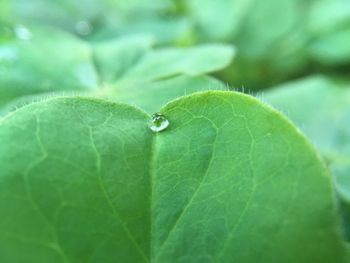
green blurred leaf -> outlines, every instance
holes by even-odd
[[[350,50],[349,46],[350,36],[350,2],[346,0],[322,0],[314,2],[309,19],[309,27],[311,32],[314,37],[309,47],[309,51],[313,59],[324,65],[329,66],[345,65],[350,63]]]
[[[20,30],[25,30],[22,34],[28,34],[28,39],[13,38],[0,47],[0,54],[3,58],[0,86],[3,114],[19,106],[54,94],[69,93],[76,91],[82,91],[91,95],[110,94],[113,99],[120,98],[131,93],[127,89],[135,90],[137,85],[146,87],[142,91],[145,95],[145,102],[157,94],[152,93],[154,89],[163,94],[162,99],[150,108],[159,107],[177,94],[184,95],[187,89],[190,92],[205,90],[213,83],[211,79],[203,77],[203,82],[197,82],[197,76],[221,69],[230,63],[234,55],[234,50],[231,46],[223,45],[206,45],[190,48],[176,48],[152,49],[152,38],[147,35],[121,38],[95,43],[89,45],[69,35],[55,30],[39,28],[31,31],[21,25]],[[174,85],[183,85],[172,88],[170,82],[159,83],[155,82],[181,75],[193,75],[193,80],[188,76],[184,82],[175,80]],[[140,100],[136,98],[142,93],[136,93],[134,101],[128,102],[138,105]],[[124,88],[110,89],[111,86]],[[134,96],[127,95],[128,100]],[[47,59],[49,53],[52,59]],[[198,84],[204,84],[200,88]],[[188,86],[194,84],[193,88]],[[160,86],[164,86],[161,91]],[[118,95],[119,90],[122,94]]]
[[[96,63],[103,78],[109,82],[134,83],[153,81],[180,75],[191,75],[195,76],[212,72],[217,71],[227,66],[233,59],[235,52],[233,46],[223,45],[205,45],[188,48],[168,48],[150,49],[151,40],[147,37],[142,37],[128,37],[115,40],[117,41],[104,42],[94,46]]]
[[[341,212],[342,218],[344,225],[345,234],[347,243],[348,249],[350,248],[350,204],[347,200],[340,200],[339,205],[340,210]],[[349,255],[350,257],[350,254]]]
[[[57,0],[53,1],[39,0],[33,0],[29,1],[23,0],[18,0],[14,1],[10,0],[2,0],[0,4],[0,9],[2,9],[4,5],[7,6],[7,13],[3,15],[7,20],[15,23],[22,22],[20,23],[30,24],[35,23],[55,26],[74,32],[76,24],[80,21],[93,21],[97,20],[100,13],[108,9],[106,3],[108,1],[94,0],[86,0],[82,1],[74,0]]]
[[[228,40],[238,31],[242,24],[244,18],[249,10],[251,4],[250,0],[241,1],[225,0],[212,1],[210,0],[190,0],[186,1],[181,1],[187,10],[189,15],[194,21],[201,39],[222,40]]]
[[[350,17],[350,2],[346,0],[319,0],[313,2],[313,7],[310,11],[309,20],[308,25],[313,34],[318,35],[318,36],[324,34],[330,33],[346,26],[347,24],[349,27]]]
[[[151,52],[151,47],[153,42],[151,37],[145,36],[137,36],[133,37],[118,38],[108,41],[101,42],[93,45],[94,54],[94,58],[99,74],[103,81],[108,82],[113,82],[119,79],[129,70],[142,60],[146,53]]]
[[[197,75],[204,74],[210,72],[216,71],[225,67],[231,63],[235,52],[232,46],[216,44],[218,45],[210,44],[212,45],[204,45],[191,48],[166,48],[160,49],[147,53],[140,62],[133,67],[123,76],[122,81],[130,80],[134,81],[143,80],[155,80],[174,76],[182,74]]]
[[[244,85],[251,90],[265,88],[273,83],[277,83],[304,70],[308,60],[306,52],[306,46],[310,37],[307,33],[307,15],[311,4],[302,0],[283,0],[279,1],[273,0],[263,1],[235,0],[203,1],[191,0],[186,2],[188,15],[193,18],[198,27],[199,38],[203,41],[219,40],[234,44],[237,48],[237,56],[232,65],[218,75],[222,79],[236,86]]]
[[[183,48],[161,49],[149,50],[147,42],[139,41],[139,38],[126,38],[116,43],[112,42],[95,46],[95,60],[100,71],[101,75],[105,75],[106,85],[94,94],[96,96],[114,100],[120,102],[125,102],[140,107],[150,113],[157,111],[163,105],[169,101],[178,97],[200,91],[211,90],[222,90],[227,89],[221,82],[203,74],[212,72],[222,68],[229,64],[234,54],[234,49],[228,46],[214,45],[201,46],[190,48]]]
[[[175,41],[188,33],[188,23],[183,23],[186,19],[178,19],[176,22],[168,19],[163,19],[161,14],[174,8],[170,0],[155,0],[151,1],[141,0],[116,1],[110,0],[57,0],[53,1],[39,0],[33,0],[29,1],[23,0],[2,0],[0,3],[0,11],[5,10],[0,13],[0,17],[8,22],[51,25],[66,30],[83,38],[94,40],[102,38],[111,38],[123,35],[152,33],[162,43],[169,41]]]
[[[201,91],[216,90],[225,90],[227,89],[222,82],[211,77],[205,76],[180,76],[162,80],[149,82],[129,83],[116,84],[100,91],[96,96],[120,102],[131,104],[143,109],[149,113],[155,113],[166,103],[179,97]]]
[[[350,26],[343,30],[336,31],[325,35],[321,36],[310,45],[309,50],[311,56],[315,60],[322,64],[330,66],[335,65],[349,65],[350,59]],[[349,25],[350,23],[350,16],[349,18]]]
[[[90,37],[88,38],[93,41],[102,41],[117,37],[125,37],[136,36],[140,34],[147,34],[153,37],[157,46],[169,45],[169,44],[177,46],[187,46],[194,43],[194,39],[192,26],[187,19],[180,17],[181,18],[173,17],[165,17],[163,18],[155,16],[126,20],[124,22],[107,24],[106,26],[101,28]]]
[[[208,1],[190,0],[180,2],[185,6],[184,13],[192,19],[196,27],[196,33],[200,42],[209,42],[219,40],[234,44],[237,48],[237,56],[230,67],[224,69],[218,76],[225,81],[235,86],[244,86],[251,90],[263,89],[287,79],[292,79],[304,75],[310,71],[333,70],[333,67],[350,65],[349,37],[350,33],[350,5],[348,0],[323,0],[315,1],[293,0],[271,0],[263,1],[241,0],[228,0]]]
[[[92,52],[89,46],[72,36],[65,33],[48,28],[29,28],[19,25],[13,29],[17,36],[0,44],[0,106],[5,104],[14,99],[21,96],[43,93],[49,93],[55,91],[77,91],[92,90],[96,88],[98,84],[97,76],[92,61]]]

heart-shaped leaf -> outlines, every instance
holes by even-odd
[[[132,107],[93,99],[73,98],[62,98],[34,104],[22,108],[3,119],[0,125],[0,212],[0,258],[3,263],[22,262],[219,262],[289,262],[294,263],[325,262],[345,262],[345,248],[340,236],[330,178],[324,166],[303,136],[281,115],[250,97],[239,93],[217,91],[191,95],[171,102],[160,111],[169,123],[165,130],[155,134],[149,127],[150,116]]]

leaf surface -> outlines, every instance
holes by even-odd
[[[322,76],[314,76],[306,79],[289,83],[267,92],[264,96],[270,103],[288,114],[305,133],[317,147],[321,152],[326,160],[333,175],[335,185],[340,204],[339,205],[343,220],[345,233],[348,242],[350,239],[350,127],[350,95],[349,82],[338,81]]]
[[[22,262],[190,262],[284,262],[307,263],[315,261],[322,263],[345,262],[345,248],[339,236],[339,228],[329,175],[313,150],[302,135],[281,115],[248,96],[237,93],[216,91],[196,94],[173,101],[160,110],[171,124],[162,133],[152,133],[149,127],[149,116],[132,107],[93,99],[73,98],[61,98],[26,106],[2,119],[0,126],[0,204],[0,258],[3,263]]]
[[[349,125],[350,119],[350,91],[348,82],[338,81],[322,76],[313,76],[302,80],[289,83],[275,88],[264,94],[264,98],[274,106],[287,114],[305,133],[312,141],[325,155],[336,178],[336,183],[339,193],[350,202],[350,129]]]

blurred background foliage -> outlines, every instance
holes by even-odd
[[[215,75],[234,86],[245,86],[252,91],[265,88],[281,82],[314,73],[325,73],[337,77],[346,76],[350,68],[350,2],[346,0],[229,0],[212,1],[208,0],[113,0],[57,0],[53,1],[41,0],[3,0],[0,5],[1,19],[9,24],[43,24],[58,27],[91,42],[105,41],[117,37],[144,34],[153,36],[155,46],[188,46],[203,43],[219,42],[235,45],[238,55],[231,65]]]

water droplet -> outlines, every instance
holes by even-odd
[[[170,123],[169,122],[163,114],[159,113],[156,113],[152,115],[151,123],[150,125],[150,129],[155,132],[160,132],[164,130],[168,127]]]
[[[92,31],[92,25],[87,21],[80,21],[76,23],[75,28],[75,29],[77,33],[78,34],[82,36],[86,36],[90,34]]]
[[[16,27],[15,25],[14,31],[17,38],[23,40],[30,40],[32,38],[32,34],[29,30],[29,29],[22,25],[17,25]]]

